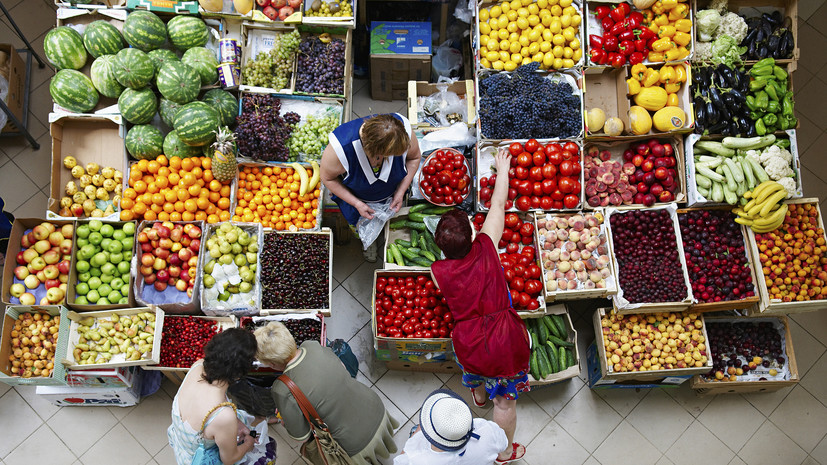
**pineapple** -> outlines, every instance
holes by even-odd
[[[226,126],[221,126],[217,132],[216,142],[211,146],[214,151],[212,157],[212,171],[215,179],[222,182],[230,181],[237,176],[237,163],[235,153],[235,137],[233,132]]]

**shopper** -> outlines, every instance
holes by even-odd
[[[526,447],[512,442],[516,426],[516,401],[519,392],[530,390],[527,375],[530,352],[528,335],[525,325],[512,307],[509,290],[495,245],[500,240],[504,225],[504,209],[508,187],[508,174],[511,156],[502,149],[495,157],[497,176],[489,212],[479,234],[475,239],[467,214],[455,209],[442,216],[436,229],[435,241],[447,258],[432,264],[431,271],[446,300],[455,322],[452,339],[457,360],[463,370],[463,385],[470,388],[476,405],[483,406],[488,398],[493,399],[494,405],[493,420],[505,431],[510,446],[499,455],[498,462],[516,460],[524,455]],[[483,397],[480,388],[484,385],[487,396]]]
[[[509,443],[505,433],[496,423],[480,418],[473,418],[470,408],[459,395],[449,390],[435,390],[425,401],[420,411],[418,427],[406,443],[401,454],[395,458],[394,465],[476,465],[493,464],[498,457],[499,452],[505,449]]]
[[[355,226],[360,218],[372,219],[375,212],[366,202],[390,201],[390,210],[397,211],[402,205],[404,196],[413,179],[420,162],[421,155],[417,139],[407,118],[396,113],[359,118],[341,125],[329,135],[329,144],[324,150],[321,161],[321,180],[330,191],[342,214],[350,225]],[[378,244],[375,240],[365,252],[366,261],[376,261]]]
[[[340,360],[329,348],[321,346],[318,341],[306,341],[297,348],[293,337],[281,322],[271,322],[255,331],[255,336],[258,343],[257,359],[262,363],[284,373],[298,386],[330,430],[333,437],[353,460],[356,465],[380,464],[379,457],[387,458],[397,450],[392,433],[400,424],[388,414],[379,396],[367,386],[352,378]],[[276,380],[272,386],[271,393],[282,418],[284,426],[290,436],[298,441],[312,440],[310,428],[295,399],[283,382]]]
[[[228,465],[246,459],[253,463],[264,457],[263,463],[271,464],[275,462],[275,443],[270,437],[264,454],[254,448],[256,440],[242,421],[243,410],[237,410],[227,397],[228,386],[243,377],[252,367],[256,351],[256,340],[250,332],[244,329],[232,328],[216,334],[204,348],[204,358],[195,362],[187,374],[174,399],[171,412],[172,422],[168,429],[168,440],[179,465],[190,465],[201,441],[207,449],[217,445],[221,461]]]

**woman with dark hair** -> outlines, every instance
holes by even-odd
[[[463,385],[470,388],[475,405],[482,407],[489,398],[494,400],[493,420],[505,431],[509,446],[499,454],[496,463],[507,463],[521,458],[525,453],[525,447],[513,442],[516,425],[516,401],[518,393],[530,390],[527,375],[530,352],[529,339],[525,325],[512,307],[509,290],[495,244],[500,240],[504,225],[504,209],[508,187],[508,173],[511,155],[502,150],[495,157],[497,177],[488,214],[479,235],[475,238],[467,215],[459,210],[453,210],[443,215],[438,224],[435,235],[435,241],[447,258],[432,264],[431,272],[446,300],[455,322],[452,339],[457,361],[463,369]],[[477,390],[483,386],[487,395],[483,396]]]
[[[222,462],[227,465],[237,463],[253,450],[256,439],[249,434],[250,430],[241,420],[243,411],[236,409],[227,396],[228,387],[242,378],[251,370],[257,349],[256,340],[252,333],[244,329],[232,328],[215,335],[205,346],[203,359],[195,362],[187,374],[174,399],[172,407],[172,423],[168,429],[168,440],[179,465],[190,465],[201,441],[207,449],[217,445]],[[275,443],[271,440],[271,445],[272,461],[275,461]]]

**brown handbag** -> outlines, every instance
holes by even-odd
[[[286,375],[281,375],[278,379],[284,383],[291,392],[310,427],[312,437],[302,445],[300,450],[302,459],[308,464],[313,465],[355,465],[350,457],[337,441],[333,438],[328,427],[320,417],[310,402],[291,378]]]

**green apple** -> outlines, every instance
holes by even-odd
[[[98,232],[91,232],[89,236],[89,240],[91,244],[95,245],[99,245],[102,241],[103,240],[103,236]]]
[[[77,229],[76,233],[78,237],[78,238],[87,239],[91,231],[88,224],[81,224]]]
[[[110,244],[113,242],[111,238],[104,237],[100,244],[100,247],[105,250],[108,250]]]
[[[107,299],[111,302],[119,302],[122,296],[119,292],[113,290],[107,295]]]
[[[96,303],[99,301],[100,297],[99,293],[95,290],[94,289],[90,289],[90,290],[86,296],[86,297],[90,303]]]
[[[101,296],[107,296],[111,291],[112,293],[112,288],[107,284],[103,283],[105,284],[101,284],[101,285],[97,290]]]
[[[84,273],[88,272],[90,268],[90,263],[87,261],[82,259],[77,261],[76,266],[76,270],[80,273]]]
[[[123,259],[128,262],[131,261],[132,256],[132,252],[131,248],[126,248],[128,249],[124,249],[123,254]]]
[[[120,274],[129,274],[130,272],[130,266],[129,262],[125,261],[121,261],[117,263],[117,269]],[[114,264],[114,253],[110,258],[113,262]]]
[[[90,244],[89,243],[88,239],[84,238],[78,238],[76,241],[76,245],[78,249],[79,249],[88,244]]]
[[[113,234],[112,238],[115,240],[122,241],[126,236],[126,235],[122,229],[116,229]]]
[[[120,289],[124,285],[124,281],[119,277],[115,277],[109,284],[114,289]]]
[[[79,250],[80,258],[83,260],[89,260],[95,254],[95,250],[96,250],[94,246],[90,244],[88,244],[84,246]]]
[[[89,303],[88,298],[85,296],[77,296],[75,300],[75,304],[78,305],[88,305]]]
[[[128,222],[124,224],[122,229],[127,236],[133,236],[135,232],[136,227],[134,222]]]
[[[125,251],[131,251],[133,248],[134,242],[134,238],[130,237],[131,238],[124,239],[120,241],[122,245],[122,250]]]
[[[90,288],[91,289],[95,290],[99,288],[102,284],[102,281],[97,277],[93,277],[89,279],[88,284]]]
[[[129,292],[129,284],[127,283],[122,286],[120,290],[121,295],[126,296],[128,296]]]
[[[126,297],[121,297],[123,298],[119,299],[118,304],[128,304],[128,298]]]
[[[86,295],[90,290],[88,284],[84,282],[82,282],[76,285],[76,294],[81,295]]]
[[[118,252],[116,253],[111,253],[109,258],[111,263],[116,265],[121,263],[125,261],[124,260],[123,253]]]
[[[105,237],[112,237],[112,236],[114,232],[114,227],[110,224],[103,224],[101,228],[100,229],[101,234]]]
[[[85,272],[83,273],[79,273],[78,276],[78,281],[84,283],[89,281],[89,280],[92,276],[90,272]]]
[[[110,305],[110,301],[105,297],[100,297],[97,303],[99,305]]]
[[[88,222],[89,228],[92,232],[100,231],[103,225],[103,222],[99,220],[92,220]]]
[[[114,278],[114,276],[110,274],[102,274],[100,277],[101,281],[104,283],[110,283]]]
[[[120,253],[123,249],[123,245],[121,241],[111,240],[111,242],[105,247],[109,252],[113,254],[116,253]]]
[[[94,267],[90,269],[89,273],[94,277],[100,277],[102,274],[99,268],[95,267]]]
[[[108,263],[108,259],[106,255],[102,252],[98,252],[92,257],[91,262],[92,265],[97,267],[101,267],[105,264]]]
[[[107,262],[102,265],[101,268],[103,275],[113,275],[114,273],[117,269],[115,265],[111,263]]]

